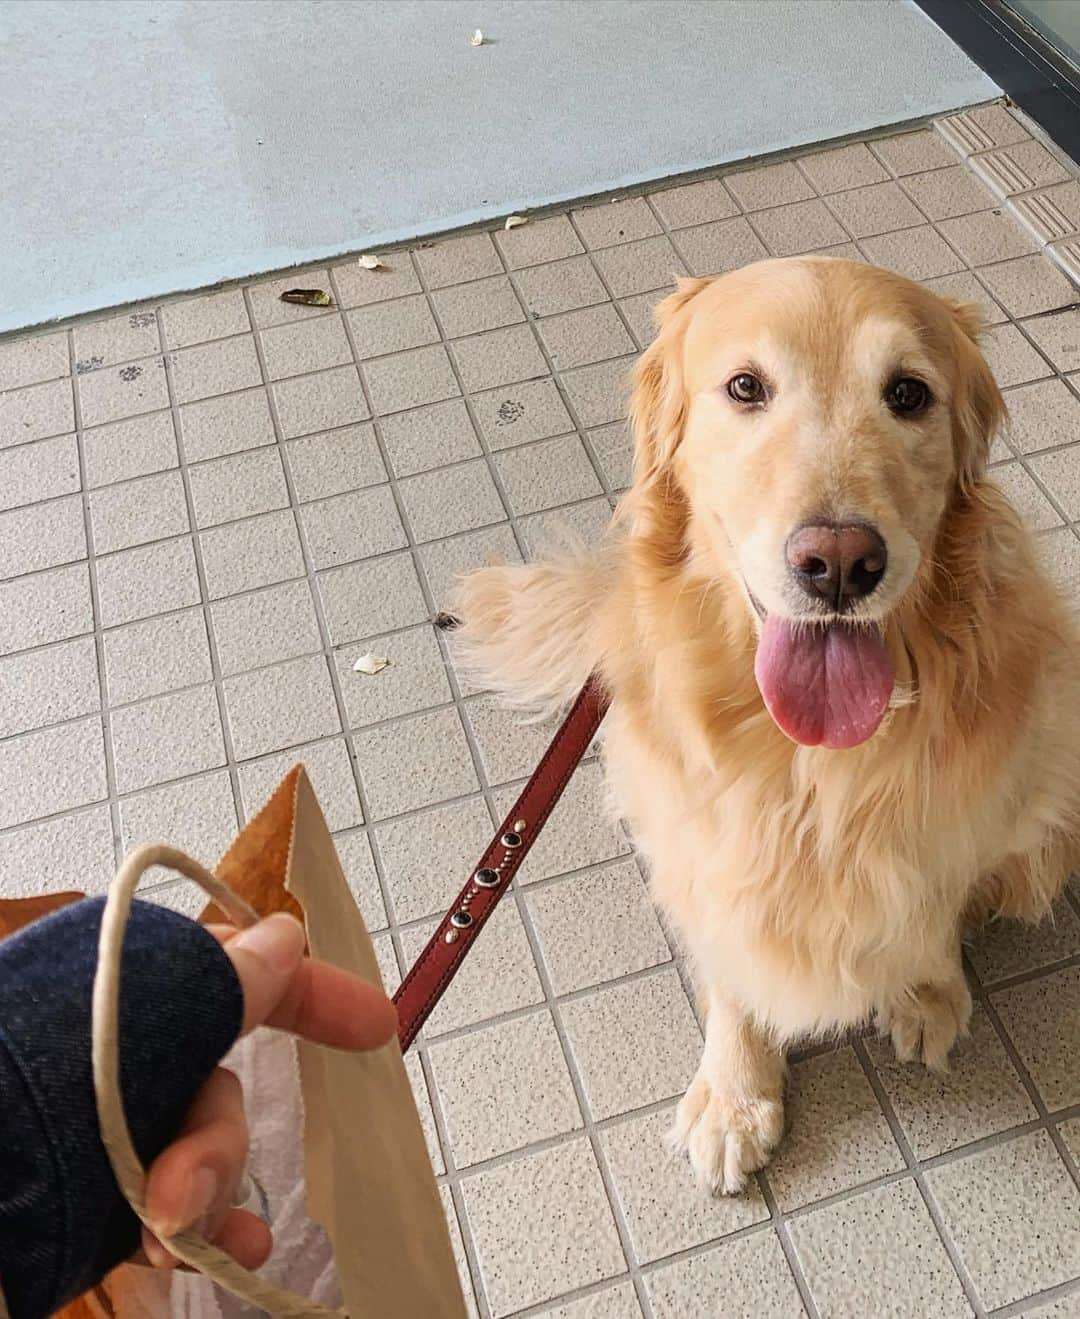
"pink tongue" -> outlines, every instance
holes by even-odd
[[[886,711],[894,684],[894,672],[878,630],[857,628],[842,624],[796,628],[788,621],[770,615],[765,623],[756,654],[755,677],[769,712],[781,730],[794,741],[807,746],[822,745],[831,749],[847,749],[861,744],[876,731]]]

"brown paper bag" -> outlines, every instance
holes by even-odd
[[[464,1319],[466,1311],[442,1206],[407,1075],[396,1040],[375,1053],[346,1053],[299,1041],[297,1047],[304,1112],[304,1164],[308,1214],[324,1228],[331,1242],[346,1313],[353,1319]],[[245,827],[217,867],[216,874],[262,915],[286,909],[304,920],[311,953],[382,986],[376,955],[344,876],[325,821],[304,767],[298,765],[286,776],[260,814]],[[122,1266],[90,1297],[61,1313],[72,1319],[106,1308],[122,1319],[147,1312],[146,1289],[138,1279],[148,1271]],[[224,919],[212,903],[200,918],[205,922]]]

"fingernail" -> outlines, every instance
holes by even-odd
[[[220,1182],[215,1172],[206,1168],[197,1170],[190,1178],[175,1219],[162,1225],[159,1235],[169,1237],[192,1226],[212,1209],[218,1196]]]
[[[239,934],[231,943],[232,948],[241,949],[254,955],[275,971],[289,970],[293,967],[302,953],[305,942],[304,930],[299,921],[288,913],[275,913]]]

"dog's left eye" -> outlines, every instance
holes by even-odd
[[[926,410],[932,398],[928,385],[915,378],[905,377],[895,380],[886,391],[885,402],[894,413],[908,415]]]
[[[762,380],[754,374],[747,372],[741,372],[730,379],[726,387],[728,394],[734,401],[745,404],[760,404],[764,402],[766,397],[766,389]]]

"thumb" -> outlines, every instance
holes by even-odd
[[[265,1022],[288,992],[304,957],[306,938],[302,925],[291,915],[279,912],[271,915],[237,934],[226,943],[225,950],[232,961],[243,989],[244,999],[244,1033]]]

